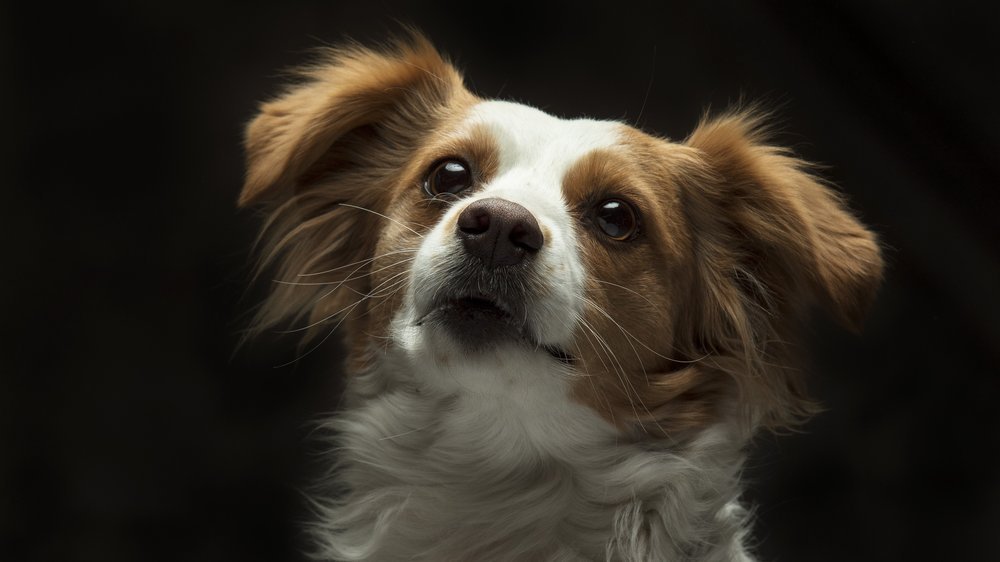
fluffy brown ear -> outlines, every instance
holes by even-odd
[[[383,217],[408,165],[427,137],[456,111],[476,99],[464,88],[460,74],[422,37],[416,34],[381,51],[355,47],[327,50],[320,61],[302,71],[300,81],[274,100],[264,104],[246,131],[247,174],[239,205],[262,204],[268,215],[261,237],[263,248],[259,271],[274,269],[275,281],[271,294],[260,309],[247,337],[291,319],[308,318],[304,326],[295,326],[309,338],[327,323],[334,323],[369,291],[367,267],[385,222]]]
[[[290,88],[276,99],[262,105],[259,113],[246,129],[245,142],[247,169],[245,182],[237,204],[243,206],[270,197],[286,195],[297,185],[320,175],[315,168],[322,160],[339,156],[334,154],[338,141],[349,141],[363,135],[371,151],[384,150],[388,160],[401,157],[400,147],[412,146],[415,136],[433,126],[441,116],[440,112],[454,95],[467,95],[460,75],[423,36],[415,33],[406,40],[400,40],[382,52],[360,47],[331,49],[323,53],[322,60],[300,71],[302,82]],[[351,162],[325,162],[326,166]]]
[[[841,197],[810,173],[808,164],[789,155],[787,151],[767,144],[761,125],[762,117],[751,112],[736,112],[702,122],[686,142],[701,151],[717,180],[709,189],[715,212],[736,237],[744,261],[739,267],[756,291],[774,303],[805,298],[821,301],[846,327],[858,330],[880,284],[883,265],[880,249],[874,234],[863,226],[847,209]]]
[[[838,195],[809,172],[808,164],[767,143],[761,128],[761,118],[747,111],[704,120],[686,142],[697,156],[684,189],[686,211],[693,228],[698,278],[685,323],[691,332],[679,339],[693,357],[704,356],[698,366],[727,375],[739,388],[738,406],[747,416],[750,426],[777,428],[793,425],[817,411],[817,406],[808,398],[804,382],[794,365],[792,341],[803,311],[812,303],[824,304],[844,325],[858,329],[882,276],[882,260],[875,236],[854,218]]]

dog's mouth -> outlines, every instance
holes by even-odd
[[[505,341],[524,339],[529,331],[525,315],[520,315],[521,321],[516,320],[512,307],[496,299],[483,294],[472,294],[445,298],[439,302],[432,313],[436,321],[455,339],[471,348],[478,349]]]
[[[467,296],[465,297],[450,299],[444,304],[444,308],[448,309],[471,320],[486,320],[484,321],[496,320],[510,323],[513,319],[508,307],[502,305],[497,301],[484,296]]]
[[[544,351],[561,362],[566,363],[573,361],[573,357],[560,348],[540,343],[531,330],[529,318],[524,305],[514,306],[485,294],[476,293],[467,295],[441,298],[432,310],[417,323],[433,322],[445,330],[453,339],[473,351],[477,351],[495,347],[503,343],[515,343],[519,342]]]

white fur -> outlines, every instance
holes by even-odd
[[[586,120],[564,121],[515,103],[485,102],[474,108],[462,129],[484,124],[500,146],[500,168],[486,187],[453,206],[423,241],[412,267],[408,292],[392,323],[389,346],[378,350],[371,370],[353,375],[348,388],[349,409],[329,423],[337,435],[339,465],[335,479],[342,492],[335,504],[323,506],[323,519],[317,530],[324,560],[651,560],[750,561],[742,545],[746,512],[739,506],[737,477],[742,460],[737,438],[723,425],[711,428],[682,450],[652,448],[613,426],[571,397],[572,382],[583,375],[540,349],[514,343],[487,352],[467,353],[434,325],[419,324],[454,260],[461,259],[461,247],[449,225],[467,204],[482,197],[503,197],[528,208],[548,235],[534,265],[541,289],[532,293],[528,322],[543,344],[567,345],[579,319],[585,269],[578,253],[574,224],[561,192],[561,179],[571,165],[593,150],[616,146],[620,124]]]

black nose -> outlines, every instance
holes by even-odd
[[[457,233],[468,253],[479,258],[488,267],[495,267],[518,264],[527,256],[533,255],[543,247],[544,237],[534,216],[524,207],[516,203],[500,198],[485,198],[470,204],[460,215],[457,222]]]

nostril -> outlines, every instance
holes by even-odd
[[[491,217],[488,209],[470,207],[461,213],[458,219],[457,224],[458,228],[463,232],[467,234],[483,234],[489,230],[491,223]]]
[[[516,223],[510,232],[510,239],[513,244],[528,251],[535,252],[539,251],[543,247],[544,239],[536,220],[532,218],[530,222],[526,221]]]

